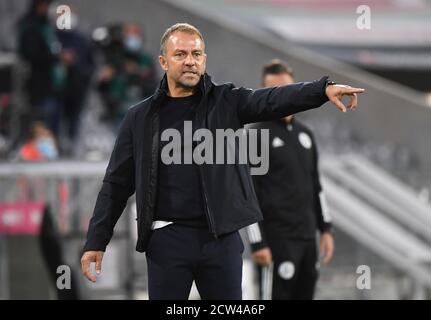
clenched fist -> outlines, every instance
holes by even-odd
[[[272,255],[271,251],[269,247],[264,247],[266,248],[263,248],[254,252],[253,251],[252,257],[254,261],[258,264],[263,266],[268,265],[272,262]]]

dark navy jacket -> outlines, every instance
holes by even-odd
[[[149,239],[155,210],[160,139],[158,109],[167,94],[167,81],[165,75],[154,95],[129,109],[122,123],[106,172],[90,224],[84,251],[95,250],[105,250],[112,236],[114,227],[125,207],[129,197],[136,191],[138,236],[136,251],[145,252]],[[325,92],[327,77],[323,77],[319,81],[299,83],[285,86],[253,90],[245,88],[237,88],[231,83],[218,85],[212,82],[209,76],[204,74],[198,86],[202,92],[202,99],[197,109],[195,123],[201,128],[209,129],[215,138],[216,129],[241,129],[244,124],[277,119],[285,116],[321,106],[328,100]],[[209,222],[210,231],[216,236],[231,232],[261,220],[262,216],[254,189],[248,164],[204,164],[199,166],[203,189],[206,212]]]

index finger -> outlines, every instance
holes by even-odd
[[[344,93],[351,94],[357,93],[361,93],[365,92],[365,89],[361,88],[347,87],[349,88],[344,88]]]

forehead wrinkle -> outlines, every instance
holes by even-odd
[[[186,51],[196,51],[201,50],[199,51],[204,51],[205,46],[203,41],[198,37],[196,37],[192,39],[188,38],[188,39],[179,38],[176,34],[170,36],[168,40],[168,45],[170,48],[171,46],[173,51],[181,50]]]

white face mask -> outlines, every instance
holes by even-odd
[[[37,140],[36,146],[37,148],[45,157],[46,158],[50,160],[53,160],[58,158],[58,154],[57,149],[54,142],[51,138],[42,138]]]
[[[131,52],[136,52],[140,50],[142,45],[142,41],[140,37],[138,36],[127,36],[124,40],[123,42],[126,49]]]

